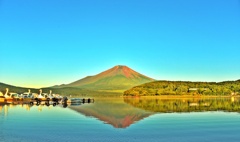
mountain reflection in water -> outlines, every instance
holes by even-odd
[[[236,112],[240,112],[240,98],[235,97],[223,98],[184,98],[178,99],[148,98],[143,97],[137,98],[125,97],[127,98],[106,98],[96,99],[95,103],[78,104],[65,106],[60,104],[55,107],[51,105],[49,106],[43,105],[35,106],[37,105],[32,106],[28,104],[0,104],[0,112],[2,116],[7,116],[10,110],[18,110],[20,109],[23,114],[29,111],[46,112],[50,113],[56,110],[67,109],[72,110],[80,114],[88,117],[92,117],[105,123],[111,125],[115,128],[126,128],[135,123],[154,114],[159,113],[170,113],[175,112],[179,113],[188,112],[216,111]]]
[[[54,106],[39,105],[17,104],[0,104],[0,142],[16,142],[20,141],[27,142],[41,142],[45,141],[52,142],[68,141],[70,142],[87,141],[91,142],[100,141],[104,142],[108,141],[121,142],[125,141],[138,142],[146,141],[155,142],[163,141],[172,142],[203,142],[214,142],[212,141],[224,142],[228,141],[235,142],[239,142],[240,138],[239,133],[240,129],[239,102],[239,98],[223,98],[201,99],[192,98],[185,99],[135,98],[120,98],[114,99],[96,99],[95,103],[83,104],[76,106],[69,105],[65,109],[61,104]],[[216,112],[198,112],[188,113],[194,111],[208,111],[208,110]],[[222,111],[236,111],[238,113],[227,113]],[[167,112],[179,112],[177,113],[165,113]],[[216,110],[223,110],[221,111],[215,111]]]
[[[104,122],[105,123],[109,124],[116,128],[125,128],[136,122],[149,116],[153,114],[152,112],[147,111],[137,108],[131,106],[126,103],[124,103],[123,99],[115,98],[110,98],[106,99],[100,99],[96,100],[94,104],[90,104],[81,106],[82,107],[74,106],[69,106],[69,108],[87,116],[94,117]]]
[[[110,124],[111,125],[115,128],[125,128],[136,122],[141,120],[153,114],[152,112],[147,111],[137,108],[133,107],[130,105],[124,102],[122,98],[100,98],[102,99],[98,99],[93,103],[68,104],[68,106],[60,104],[56,106],[50,105],[51,106],[41,105],[35,105],[31,106],[30,104],[4,104],[0,105],[0,112],[2,112],[3,111],[5,116],[7,116],[10,110],[15,110],[20,108],[23,113],[27,113],[27,111],[32,111],[30,110],[41,112],[52,111],[56,111],[55,107],[60,107],[63,109],[67,108],[88,117],[93,117],[98,119],[106,124]]]
[[[191,112],[212,111],[217,111],[236,112],[240,112],[240,98],[236,97],[213,98],[181,98],[177,99],[171,98],[173,99],[159,98],[149,98],[141,97],[139,98],[124,98],[124,102],[133,106],[134,107],[146,110],[153,112],[169,113],[172,112]]]

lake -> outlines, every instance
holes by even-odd
[[[94,103],[74,105],[70,105],[65,108],[61,105],[54,106],[36,105],[32,106],[25,104],[0,104],[0,142],[54,142],[58,141],[69,142],[82,141],[86,142],[99,141],[106,142],[110,141],[133,142],[149,141],[153,142],[157,142],[161,141],[165,142],[214,142],[212,141],[224,142],[228,141],[235,142],[240,142],[240,102],[239,98],[208,98],[204,99],[198,98],[172,99],[150,98],[108,98],[104,99],[96,99]]]

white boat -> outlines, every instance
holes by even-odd
[[[19,94],[12,92],[9,93],[9,89],[7,88],[6,87],[6,92],[4,96],[5,100],[5,101],[9,102],[10,100],[10,102],[14,101],[18,101],[19,99]]]
[[[20,98],[18,93],[12,92],[10,93],[9,93],[11,98],[15,99],[19,99]]]
[[[58,94],[52,94],[52,90],[50,90],[50,92],[47,96],[47,100],[50,101],[58,102],[62,100],[62,96]]]
[[[46,101],[47,99],[46,95],[47,97],[47,94],[46,93],[42,93],[42,89],[40,89],[39,92],[40,92],[35,99],[35,100],[40,101]]]
[[[33,93],[32,95],[30,88],[28,91],[29,92],[25,92],[21,94],[21,96],[23,99],[32,98]]]

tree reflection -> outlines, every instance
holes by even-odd
[[[189,98],[173,99],[153,98],[146,98],[142,97],[136,98],[126,97],[128,98],[124,98],[124,102],[138,108],[154,112],[160,112],[164,113],[173,112],[191,112],[212,111],[219,111],[236,112],[240,112],[240,98],[235,97],[221,98]]]

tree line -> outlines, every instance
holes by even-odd
[[[215,82],[197,82],[177,81],[157,81],[144,84],[134,87],[124,92],[124,96],[150,96],[171,95],[196,95],[217,96],[221,96],[236,95],[240,94],[240,79],[236,81]]]

